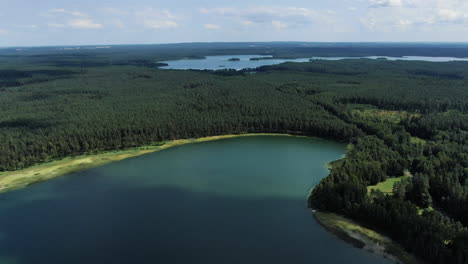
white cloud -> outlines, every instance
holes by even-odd
[[[206,24],[203,26],[207,29],[220,29],[221,27],[221,26],[214,24]]]
[[[413,24],[413,21],[406,19],[401,19],[397,21],[396,20],[395,26],[405,27],[410,26]]]
[[[145,20],[144,23],[145,26],[149,28],[158,29],[171,28],[175,28],[179,27],[179,24],[177,22],[169,20]]]
[[[240,24],[247,26],[254,24],[255,23],[249,20],[244,20],[240,22],[242,23]]]
[[[276,21],[272,21],[272,26],[276,29],[278,30],[285,29],[289,26],[285,23],[284,22],[275,20]]]
[[[401,0],[369,0],[371,6],[376,7],[398,7],[403,6],[403,1]]]
[[[461,25],[468,23],[468,1],[454,0],[369,0],[372,8],[368,9],[368,13],[361,18],[361,23],[370,30],[377,31],[390,31],[396,28],[405,29],[412,28],[415,30],[428,30],[433,31],[450,29],[452,26]],[[390,7],[388,8],[375,8],[377,7]]]
[[[58,23],[48,23],[47,25],[48,27],[57,28],[65,28],[66,26],[66,25]]]
[[[264,19],[266,17],[270,18],[273,17],[288,17],[292,16],[307,17],[312,17],[317,15],[317,12],[311,9],[306,8],[290,7],[254,7],[245,9],[237,8],[201,8],[200,12],[204,14],[212,14],[228,16],[241,17],[247,17],[254,18],[258,15],[260,20]]]
[[[116,19],[112,21],[112,24],[116,27],[121,29],[126,28],[126,26],[120,19]]]
[[[89,19],[76,19],[68,22],[68,26],[73,28],[82,29],[99,29],[103,27],[103,25],[98,23],[95,23],[93,20]]]
[[[318,11],[310,8],[292,7],[273,7],[257,6],[259,7],[241,8],[202,8],[198,10],[204,15],[217,16],[221,18],[234,20],[243,25],[247,25],[258,24],[272,27],[278,29],[278,28],[293,27],[301,27],[312,24],[329,23],[333,23],[334,19],[333,18],[334,14],[326,11]]]
[[[54,8],[56,9],[51,9],[47,12],[52,13],[58,13],[70,15],[79,17],[83,17],[86,16],[86,15],[78,11],[72,11],[61,8]]]
[[[6,34],[9,32],[7,30],[0,28],[0,35]]]
[[[181,18],[173,14],[167,10],[163,10],[148,8],[143,10],[135,12],[135,17],[139,20],[141,24],[148,28],[157,29],[176,28],[180,26],[178,21]]]
[[[32,29],[38,28],[38,26],[33,24],[29,25],[16,25],[17,28]]]
[[[375,30],[377,25],[376,19],[373,17],[362,17],[364,18],[360,18],[360,23],[367,28],[371,30]]]
[[[438,17],[441,22],[462,22],[467,19],[467,15],[456,11],[454,10],[446,9],[445,9],[438,10],[438,14],[437,12]]]

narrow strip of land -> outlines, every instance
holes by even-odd
[[[218,140],[230,138],[250,136],[293,136],[286,134],[255,133],[257,134],[246,134],[226,135],[205,137],[193,139],[182,139],[163,142],[159,142],[149,145],[130,149],[105,152],[94,154],[90,154],[71,157],[36,165],[29,168],[14,171],[0,172],[0,192],[4,192],[25,187],[32,184],[48,180],[71,173],[104,165],[112,162],[143,155],[186,144]]]
[[[416,258],[408,253],[399,245],[395,243],[390,239],[370,229],[364,227],[356,223],[351,220],[333,213],[321,212],[314,212],[314,216],[321,225],[339,238],[358,248],[363,249],[382,256],[391,260],[397,263],[412,264],[420,263]]]

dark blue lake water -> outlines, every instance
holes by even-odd
[[[320,226],[306,207],[306,197],[310,189],[328,174],[325,163],[340,158],[345,152],[345,145],[318,139],[261,136],[238,138],[180,146],[155,153],[110,164],[97,168],[83,171],[0,195],[0,263],[37,264],[171,263],[235,264],[244,263],[282,263],[373,264],[390,262],[380,257],[352,247],[331,235]]]

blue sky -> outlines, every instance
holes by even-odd
[[[233,1],[211,0],[131,0],[77,0],[0,0],[0,46],[78,45],[111,44],[142,44],[188,42],[243,41],[304,41],[327,42],[393,41],[468,42],[468,1],[464,0],[291,0],[287,1],[269,0],[239,0]]]

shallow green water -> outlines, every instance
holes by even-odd
[[[0,263],[50,264],[77,263],[301,263],[391,263],[386,260],[361,250],[353,248],[329,234],[316,222],[305,206],[307,193],[323,177],[327,175],[326,162],[340,158],[345,152],[345,145],[318,139],[262,136],[231,139],[180,146],[157,153],[130,159],[70,175],[24,189],[0,195]]]

